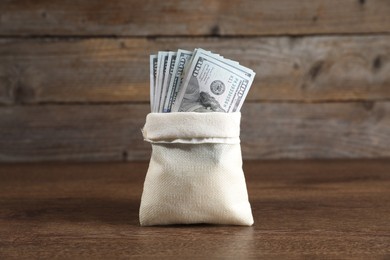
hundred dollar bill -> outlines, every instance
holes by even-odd
[[[150,55],[150,101],[151,111],[154,111],[154,101],[153,103],[155,92],[156,83],[157,65],[157,55]]]
[[[152,112],[158,112],[160,100],[162,89],[162,85],[163,85],[166,68],[167,67],[168,55],[170,53],[163,51],[159,51],[158,54],[157,68],[156,83],[154,99],[154,111]]]
[[[192,52],[180,49],[179,49],[177,53],[177,55],[175,63],[172,72],[172,77],[169,84],[167,93],[166,98],[164,103],[163,112],[170,112],[172,111],[172,107],[176,100],[177,95],[182,84],[183,74],[184,69],[186,65],[186,64],[192,56]]]
[[[223,57],[211,53],[199,48],[194,55],[190,66],[183,82],[183,90],[178,97],[177,101],[180,105],[178,111],[213,112],[234,112],[239,111],[243,103],[256,74],[250,69],[230,61],[226,61]]]
[[[183,75],[181,82],[180,81],[181,84],[178,89],[177,92],[174,104],[172,106],[171,112],[178,112],[181,104],[181,102],[175,102],[178,96],[180,101],[183,97],[186,90],[185,87],[183,89],[183,77],[185,77],[185,75],[187,75],[195,56],[196,56],[198,49],[199,48],[195,48],[189,60],[186,62],[183,73],[181,74]],[[209,51],[203,50],[205,49],[199,49],[203,52],[213,56],[219,59],[224,59],[224,57],[218,54],[213,53]],[[235,62],[230,60],[225,59],[225,61],[228,61]],[[238,62],[235,63],[238,64]]]
[[[168,87],[170,83],[172,74],[176,59],[176,52],[169,52],[168,55],[167,63],[167,67],[164,75],[164,79],[160,98],[158,112],[163,112],[163,109],[164,105],[167,95],[168,91]]]

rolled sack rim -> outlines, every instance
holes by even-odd
[[[241,114],[240,112],[231,113],[213,112],[208,113],[190,112],[175,112],[173,113],[149,113],[146,118],[146,122],[142,130],[142,133],[145,141],[153,143],[239,143]]]

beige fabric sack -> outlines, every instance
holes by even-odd
[[[157,225],[206,223],[214,224],[252,225],[253,221],[242,165],[241,149],[239,136],[241,113],[219,113],[215,112],[207,113],[181,112],[179,113],[152,113],[147,116],[143,132],[144,139],[152,144],[152,153],[148,170],[145,180],[140,209],[140,224],[144,226]]]

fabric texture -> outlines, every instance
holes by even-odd
[[[180,112],[178,113],[152,113],[147,116],[143,131],[144,139],[152,144],[152,153],[140,205],[140,224],[144,226],[157,225],[206,223],[215,224],[245,225],[250,226],[253,222],[242,165],[241,149],[239,137],[241,113],[208,113]]]

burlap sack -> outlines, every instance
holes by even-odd
[[[179,113],[152,113],[147,116],[143,132],[144,139],[152,144],[152,153],[148,170],[145,180],[140,209],[140,224],[144,226],[157,225],[180,224],[209,223],[213,224],[252,225],[253,221],[242,165],[242,159],[239,135],[241,113],[205,113],[181,112]]]

